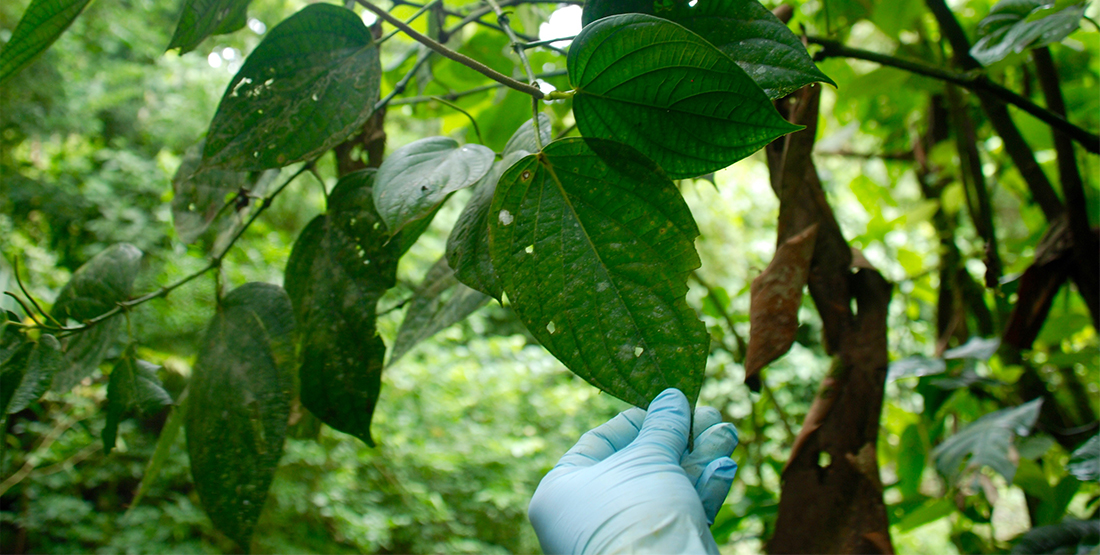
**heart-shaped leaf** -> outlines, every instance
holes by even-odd
[[[585,136],[613,139],[633,147],[655,161],[673,178],[695,177],[721,169],[751,154],[777,137],[800,128],[784,120],[758,85],[729,57],[700,36],[671,21],[641,14],[625,14],[603,18],[585,28],[573,43],[568,56],[569,77],[576,91],[572,104],[578,127]]]
[[[91,259],[77,270],[58,296],[51,311],[53,318],[63,323],[78,324],[101,315],[115,308],[118,303],[128,300],[139,269],[142,252],[131,244],[119,243],[109,247]],[[85,330],[68,336],[61,341],[65,362],[64,366],[54,377],[53,388],[57,391],[67,391],[95,370],[106,355],[117,334],[121,319],[116,315]]]
[[[366,121],[379,97],[381,72],[378,50],[367,28],[353,11],[329,4],[311,4],[275,27],[249,56],[226,90],[211,124],[204,149],[203,166],[239,170],[257,170],[281,167],[315,157],[344,140]]]
[[[665,0],[596,0],[586,2],[584,17],[586,22],[610,15],[625,13],[646,13],[673,21],[698,34],[730,57],[773,99],[779,98],[810,83],[818,81],[836,85],[816,67],[803,44],[793,32],[769,10],[756,0],[705,0],[669,2]]]
[[[488,172],[494,160],[494,153],[486,147],[476,144],[460,145],[452,139],[444,137],[431,137],[415,141],[394,151],[379,167],[373,188],[374,204],[391,234],[395,234],[411,222],[421,219],[434,211],[451,193],[474,184]]]
[[[491,258],[510,302],[523,323],[545,347],[575,373],[610,394],[642,407],[667,387],[678,387],[694,402],[702,385],[709,340],[708,332],[685,301],[687,276],[701,264],[692,242],[699,232],[688,208],[676,187],[658,167],[632,148],[607,140],[574,138],[552,142],[541,153],[525,157],[508,169],[499,181],[490,211],[489,228]]]
[[[88,4],[91,0],[32,0],[0,53],[0,84],[28,65],[54,42],[72,23]]]
[[[287,264],[285,285],[295,307],[302,342],[300,375],[302,404],[330,427],[357,436],[371,446],[370,423],[380,392],[385,346],[375,327],[377,301],[396,281],[398,240],[387,243],[388,236],[373,205],[371,187],[375,174],[372,169],[345,175],[329,195],[329,212],[314,219],[299,236]]]
[[[264,283],[247,283],[226,296],[206,332],[190,383],[190,397],[185,428],[193,480],[202,503],[215,526],[247,550],[254,527],[261,511],[283,449],[291,403],[292,386],[294,314],[289,298],[280,287]]]
[[[252,0],[185,0],[181,15],[168,49],[179,48],[181,54],[193,51],[207,36],[231,33],[244,27],[247,22],[247,8]]]

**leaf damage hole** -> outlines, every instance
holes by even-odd
[[[532,245],[528,245],[525,249],[525,252],[528,254],[533,254],[534,250],[534,248],[533,243]]]
[[[530,170],[524,170],[521,174],[521,180],[526,181],[530,179],[531,175],[531,174]]]
[[[636,346],[634,349],[634,355],[636,358],[641,356],[644,352],[644,348],[640,346]]]
[[[499,221],[505,226],[509,225],[513,222],[514,218],[513,217],[508,210],[501,210],[498,216]]]
[[[552,321],[551,321],[546,325],[546,330],[551,334],[555,333],[556,329],[556,324]]]

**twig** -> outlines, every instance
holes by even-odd
[[[434,99],[455,110],[461,113],[467,117],[471,123],[480,143],[484,143],[477,123],[474,117],[467,111],[456,104],[438,97],[434,97]]]
[[[575,39],[576,35],[572,35],[572,36],[550,39],[528,42],[519,45],[520,48],[527,49],[539,47],[551,46],[554,42],[569,41]]]
[[[418,58],[408,73],[398,82],[387,96],[376,103],[372,111],[376,112],[387,106],[398,95],[404,92],[411,80],[423,65],[430,58],[432,51],[424,48],[420,53]]]
[[[422,6],[409,18],[404,22],[409,25],[425,12],[441,1],[442,0],[432,0],[432,1]],[[391,38],[399,32],[399,30],[395,29],[388,34],[383,36],[376,41],[375,42],[376,45],[380,45]],[[395,1],[394,8],[398,5]]]
[[[807,42],[823,46],[822,50],[815,54],[815,59],[819,60],[832,57],[842,57],[869,61],[958,85],[974,92],[986,93],[1002,102],[1014,105],[1043,121],[1052,127],[1065,133],[1091,153],[1100,153],[1100,135],[1088,131],[1069,122],[1061,115],[1040,106],[1023,96],[990,80],[985,74],[980,72],[980,65],[964,73],[950,71],[926,64],[879,53],[846,46],[839,42],[819,37],[807,37]]]
[[[790,418],[778,400],[775,396],[773,391],[764,379],[761,379],[761,386],[763,391],[771,400],[773,405],[779,416],[780,421],[788,435],[789,440],[797,437],[790,422]]]
[[[387,12],[365,0],[357,0],[358,3],[388,23],[396,27],[418,42],[428,47],[447,58],[462,64],[506,86],[532,96],[537,99],[543,98],[544,94],[541,90],[534,86],[525,84],[502,74],[492,69],[478,61],[461,54],[418,32]]]
[[[420,96],[404,98],[391,101],[388,105],[403,105],[423,103],[435,100],[442,98],[448,100],[453,101],[459,98],[492,90],[507,86],[499,82],[497,83],[489,84],[458,92],[432,96]],[[536,75],[540,79],[544,79],[562,76],[567,74],[567,70],[557,70]]]
[[[709,298],[722,317],[734,338],[737,344],[739,352],[734,356],[734,361],[739,364],[743,363],[747,348],[744,340],[737,331],[732,316],[726,308],[721,304],[715,288],[701,278],[698,272],[692,272],[690,277],[694,280],[706,290]]]
[[[79,326],[67,327],[58,327],[42,326],[46,329],[68,335],[84,331],[124,311],[154,299],[165,297],[173,291],[211,270],[219,267],[223,259],[235,243],[260,215],[289,184],[313,165],[313,160],[302,166],[270,195],[265,197],[259,207],[245,224],[233,236],[221,253],[213,257],[206,266],[176,282],[136,298],[116,303],[115,307],[93,318],[86,320]]]
[[[527,57],[526,52],[510,25],[510,20],[495,0],[485,0],[496,14],[498,23],[502,28],[504,32],[509,39],[512,50],[519,58],[530,85],[538,87],[537,80]],[[535,132],[534,137],[537,148],[541,151],[543,147],[542,143],[537,98],[532,101],[532,123]]]
[[[66,431],[74,425],[78,420],[70,417],[67,417],[62,420],[52,429],[47,434],[40,443],[38,447],[29,455],[24,465],[11,476],[4,480],[0,485],[0,497],[10,489],[28,476],[34,469],[37,465],[40,458],[44,455],[46,450]]]
[[[39,313],[43,315],[48,321],[52,321],[57,326],[63,325],[53,317],[40,306],[24,285],[19,274],[19,260],[17,256],[13,262],[13,274],[20,290]],[[28,315],[37,323],[37,319],[28,311]],[[25,306],[22,307],[26,310]]]

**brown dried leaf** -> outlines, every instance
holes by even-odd
[[[806,284],[819,225],[814,224],[787,240],[779,247],[772,261],[762,274],[755,279],[751,286],[750,325],[750,338],[745,362],[746,382],[754,377],[760,369],[788,351],[793,343],[798,325],[798,310],[801,304],[803,288]]]

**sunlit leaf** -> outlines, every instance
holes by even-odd
[[[700,264],[692,241],[699,233],[688,208],[675,186],[652,162],[630,147],[606,140],[573,138],[553,142],[537,155],[527,156],[509,168],[500,179],[489,214],[490,255],[512,307],[531,333],[570,370],[608,393],[644,408],[663,388],[678,387],[694,402],[702,385],[709,335],[685,300],[687,276]]]
[[[231,33],[244,27],[247,22],[247,9],[251,0],[185,0],[180,18],[168,49],[179,48],[181,54],[191,51],[201,43],[207,36]]]
[[[486,174],[493,164],[494,154],[490,149],[481,145],[472,144],[460,146],[455,140],[444,137],[431,137],[415,141],[396,150],[388,156],[378,169],[373,189],[374,204],[391,234],[395,234],[408,224],[427,216],[444,201],[449,194],[474,184]]]
[[[354,11],[322,3],[309,5],[271,30],[251,54],[229,84],[211,124],[204,149],[203,166],[239,170],[257,170],[281,167],[315,157],[344,140],[370,117],[380,92],[381,69],[378,52],[369,31]]]
[[[982,361],[987,360],[995,354],[1000,345],[1000,339],[995,337],[989,339],[978,337],[972,337],[966,344],[948,350],[943,353],[943,359],[970,359]]]
[[[288,260],[285,283],[298,317],[302,343],[300,376],[302,404],[330,427],[358,437],[371,446],[370,423],[380,391],[385,347],[375,328],[377,300],[396,282],[397,246],[386,243],[389,237],[372,201],[373,170],[366,170],[343,177],[330,195],[328,213],[314,219],[300,235]]]
[[[142,252],[131,244],[119,243],[105,249],[79,268],[58,296],[50,314],[57,320],[74,326],[113,310],[118,303],[129,299],[134,281],[139,269]],[[117,314],[85,330],[65,337],[61,342],[66,365],[54,376],[53,388],[57,391],[67,391],[96,369],[107,353],[117,334],[122,319]]]
[[[247,283],[226,296],[206,332],[190,383],[191,396],[185,426],[192,476],[202,504],[216,527],[246,549],[261,511],[283,447],[292,393],[293,344],[294,318],[292,306],[285,292],[277,286],[261,283]]]
[[[392,365],[418,343],[429,338],[438,332],[462,320],[487,303],[490,297],[459,282],[444,257],[431,267],[409,303],[403,320],[396,337],[388,365]]]
[[[586,27],[570,47],[568,61],[570,80],[576,90],[572,105],[579,130],[586,136],[612,139],[627,144],[654,160],[673,178],[695,177],[721,169],[751,154],[774,139],[799,128],[783,119],[760,88],[732,59],[698,35],[677,24],[641,13],[606,17]]]
[[[1003,476],[1011,483],[1016,469],[1016,462],[1011,459],[1012,443],[1015,437],[1028,435],[1038,416],[1043,399],[1036,399],[1022,405],[987,414],[965,427],[933,450],[932,455],[940,472],[945,475],[953,477],[957,475],[964,461],[969,460],[967,468],[989,467]]]
[[[87,6],[90,0],[32,0],[0,53],[0,84],[27,66],[40,54],[44,51],[65,31]]]
[[[946,363],[942,359],[919,356],[914,356],[896,361],[889,364],[887,378],[888,381],[895,381],[902,378],[911,377],[917,377],[944,373],[946,370]]]

